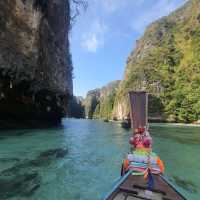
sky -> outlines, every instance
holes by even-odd
[[[167,15],[185,3],[186,0],[88,0],[88,7],[86,11],[82,10],[72,28],[70,35],[71,50],[74,70],[73,73],[74,95],[85,97],[88,91],[96,88],[100,88],[105,85],[114,80],[119,80],[123,79],[124,72],[126,65],[126,61],[129,55],[135,46],[136,40],[142,36],[147,26],[152,22],[162,17]]]

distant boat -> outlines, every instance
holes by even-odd
[[[104,122],[109,122],[109,120],[107,119],[103,119]]]
[[[125,129],[130,129],[131,127],[131,121],[127,119],[128,120],[123,120],[121,123],[121,127]]]
[[[131,151],[126,157],[123,162],[121,170],[121,177],[114,187],[111,191],[103,200],[187,200],[163,175],[164,171],[164,165],[162,161],[152,150],[152,140],[148,128],[148,116],[147,112],[148,106],[148,94],[145,92],[129,92],[131,108],[131,119],[133,130],[133,135],[130,139],[129,143],[131,144]]]

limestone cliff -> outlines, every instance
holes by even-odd
[[[114,110],[115,116],[119,119],[125,118],[129,115],[128,91],[133,90],[147,90],[151,95],[149,113],[150,111],[150,116],[158,120],[166,120],[180,122],[192,122],[198,120],[200,117],[200,111],[199,107],[200,103],[199,97],[200,91],[199,83],[200,83],[200,15],[200,0],[189,0],[184,6],[167,16],[151,24],[146,30],[143,37],[137,41],[136,47],[127,59],[127,64],[124,79],[121,83],[116,96]]]
[[[97,106],[99,102],[100,94],[100,89],[96,89],[92,90],[88,92],[83,104],[85,109],[85,117],[89,119],[95,118],[94,117],[94,113]]]
[[[113,110],[115,98],[118,87],[120,83],[120,82],[118,79],[117,81],[113,81],[109,83],[105,86],[101,88],[100,93],[99,103],[97,105],[95,109],[94,116],[96,118],[109,119],[113,119]]]
[[[74,118],[85,118],[85,111],[84,102],[84,98],[80,96],[72,96],[74,97],[70,99],[68,106],[68,116]]]
[[[53,123],[60,121],[61,117],[65,115],[68,100],[70,95],[72,95],[72,67],[71,58],[69,50],[69,44],[68,35],[70,27],[70,4],[69,0],[0,0],[0,89],[0,120],[10,120],[17,121],[30,120],[47,121]]]
[[[169,15],[154,22],[148,26],[144,34],[136,43],[136,47],[128,57],[124,77],[119,86],[112,97],[112,101],[106,103],[106,108],[103,112],[110,118],[121,120],[129,118],[130,109],[128,96],[128,92],[134,90],[145,90],[150,94],[149,99],[149,115],[151,120],[158,121],[184,122],[189,123],[196,121],[199,122],[200,116],[200,0],[189,0],[180,8]],[[102,103],[99,103],[96,109],[95,113],[100,113]],[[106,115],[97,114],[102,118]]]
[[[86,118],[95,118],[112,119],[112,111],[113,109],[116,92],[119,85],[120,81],[113,81],[108,84],[100,89],[89,91],[84,102]]]

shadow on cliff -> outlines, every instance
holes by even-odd
[[[56,126],[60,125],[62,117],[64,117],[66,112],[62,107],[67,104],[67,100],[68,96],[56,95],[52,92],[44,89],[37,92],[38,93],[33,93],[31,89],[31,82],[27,81],[22,81],[17,84],[13,84],[12,79],[7,75],[2,75],[1,73],[0,77],[2,90],[0,92],[0,114],[1,112],[0,121],[0,129],[21,128],[44,128],[52,126]]]
[[[47,0],[17,0],[15,1],[4,1],[0,3],[0,27],[1,31],[0,38],[0,122],[0,128],[37,128],[53,126],[60,124],[61,120],[67,113],[67,106],[69,99],[72,94],[72,64],[68,38],[70,27],[70,1],[68,0],[54,2]]]

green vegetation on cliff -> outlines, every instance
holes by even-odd
[[[118,88],[120,81],[113,81],[106,86],[100,89],[93,90],[88,92],[87,96],[84,102],[86,119],[87,118],[97,118],[108,119],[112,118],[112,112],[114,104],[117,88]]]
[[[94,113],[97,106],[99,102],[100,94],[100,89],[94,89],[96,90],[92,90],[88,92],[83,104],[84,104],[85,110],[85,117],[89,119],[95,118],[94,117]]]
[[[111,119],[113,114],[112,112],[113,110],[115,98],[117,89],[119,85],[120,81],[114,81],[110,83],[107,86],[103,87],[100,91],[100,95],[99,102],[96,107],[94,114],[95,119],[96,118],[107,119]]]
[[[128,92],[134,90],[145,90],[150,93],[149,104],[149,117],[155,120],[164,120],[176,122],[192,122],[200,120],[200,0],[189,0],[184,6],[167,16],[151,24],[147,29],[141,39],[136,42],[136,47],[127,60],[127,64],[124,79],[110,90],[104,95],[99,94],[93,107],[93,113],[92,117],[99,118],[111,119],[115,118],[121,120],[129,118],[129,109]]]
[[[131,54],[128,59],[125,77],[120,86],[116,98],[116,106],[127,97],[128,90],[146,90],[151,94],[152,98],[150,105],[150,113],[162,116],[166,119],[174,121],[187,122],[192,122],[198,120],[200,117],[200,8],[200,0],[191,0],[178,10],[174,12],[169,16],[161,19],[155,22],[148,27],[144,35],[137,43],[136,49]]]

